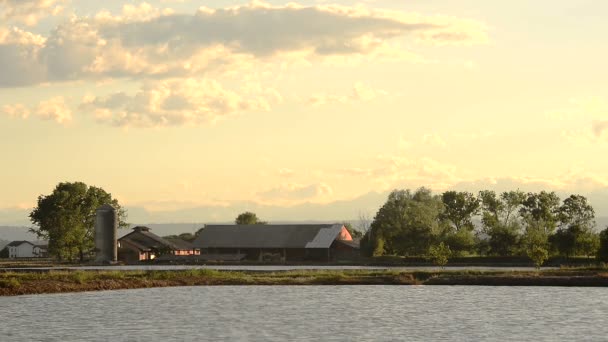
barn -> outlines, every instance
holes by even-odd
[[[189,256],[201,254],[190,242],[174,239],[165,239],[151,232],[149,227],[142,226],[138,226],[133,228],[132,232],[118,239],[118,259],[125,262],[135,262],[140,261],[153,260],[157,258],[161,255],[184,256]]]
[[[234,255],[241,259],[255,261],[332,261],[353,260],[359,257],[359,245],[352,237],[344,225],[340,224],[303,224],[299,225],[206,225],[194,242],[194,246],[200,249],[202,255],[210,259],[215,255],[218,260],[225,259],[234,259]]]

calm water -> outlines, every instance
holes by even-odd
[[[608,290],[600,288],[490,287],[374,286],[272,286],[226,286],[222,287],[184,287],[0,298],[0,341],[295,341],[435,341],[608,341]]]

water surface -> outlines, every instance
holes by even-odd
[[[604,341],[608,339],[608,290],[602,288],[430,286],[222,286],[218,287],[183,287],[10,297],[1,297],[0,341],[361,341]]]

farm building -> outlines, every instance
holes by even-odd
[[[48,243],[44,241],[36,241],[32,242],[28,241],[12,241],[4,248],[8,249],[8,255],[10,259],[17,258],[33,258],[46,257],[47,255]]]
[[[194,242],[194,246],[200,249],[203,257],[214,255],[219,259],[228,259],[232,256],[236,256],[240,259],[262,261],[328,261],[351,260],[356,259],[359,255],[359,245],[342,224],[312,224],[308,225],[207,225],[202,231]]]
[[[184,256],[199,255],[200,251],[189,242],[177,239],[165,239],[151,232],[149,227],[138,226],[133,228],[132,232],[118,239],[118,259],[127,262],[133,262],[149,260],[153,260],[161,255]]]

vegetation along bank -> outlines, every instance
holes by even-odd
[[[35,294],[111,290],[179,286],[224,285],[477,285],[500,286],[608,286],[608,270],[604,268],[575,268],[538,271],[451,271],[447,270],[422,272],[382,270],[322,271],[318,270],[304,271],[265,272],[199,270],[173,271],[90,271],[0,272],[0,296]]]

